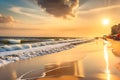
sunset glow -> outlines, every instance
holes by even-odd
[[[0,80],[120,80],[120,60],[117,58],[120,58],[120,0],[0,0]]]
[[[105,31],[106,33],[110,33],[110,30],[104,30],[104,26],[105,28],[107,25],[107,29],[111,27],[111,24],[115,24],[119,22],[120,20],[119,16],[120,10],[119,12],[120,7],[118,4],[120,1],[110,1],[112,2],[110,3],[115,5],[104,6],[102,5],[106,5],[107,1],[105,0],[81,0],[63,0],[60,2],[55,0],[51,1],[47,0],[47,2],[43,2],[46,0],[22,0],[14,2],[15,1],[4,0],[0,0],[1,1],[0,4],[2,8],[2,9],[0,12],[0,30],[1,36],[58,36],[71,36],[75,37],[82,36],[99,36],[104,35]],[[101,19],[102,17],[102,21]]]
[[[106,66],[106,71],[105,69],[106,74],[109,74],[110,73],[109,66],[109,60],[108,56],[107,47],[108,42],[106,41],[104,41],[104,55]]]
[[[106,18],[107,19],[103,19],[102,22],[103,25],[109,25],[110,24],[110,20]]]

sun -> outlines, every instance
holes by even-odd
[[[109,25],[110,21],[110,20],[106,18],[107,19],[103,19],[102,22],[103,25]]]

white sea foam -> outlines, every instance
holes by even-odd
[[[23,44],[19,45],[21,44],[15,45],[10,45],[2,46],[0,49],[1,53],[0,51],[0,66],[2,66],[9,63],[17,61],[26,59],[38,56],[40,56],[48,54],[54,53],[65,50],[73,48],[76,44],[78,44],[88,42],[94,40],[92,39],[81,39],[83,40],[77,39],[72,39],[70,40],[71,39],[67,40],[53,41],[41,42],[29,44]]]

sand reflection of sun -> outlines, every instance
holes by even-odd
[[[106,69],[105,72],[107,76],[107,80],[110,80],[110,75],[109,64],[109,60],[107,48],[108,41],[104,41],[104,56],[106,65]]]

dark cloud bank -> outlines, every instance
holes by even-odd
[[[38,5],[42,8],[46,10],[46,12],[50,14],[55,16],[56,17],[62,17],[66,18],[67,16],[68,15],[74,17],[75,16],[74,9],[76,7],[79,5],[79,0],[36,0]]]

